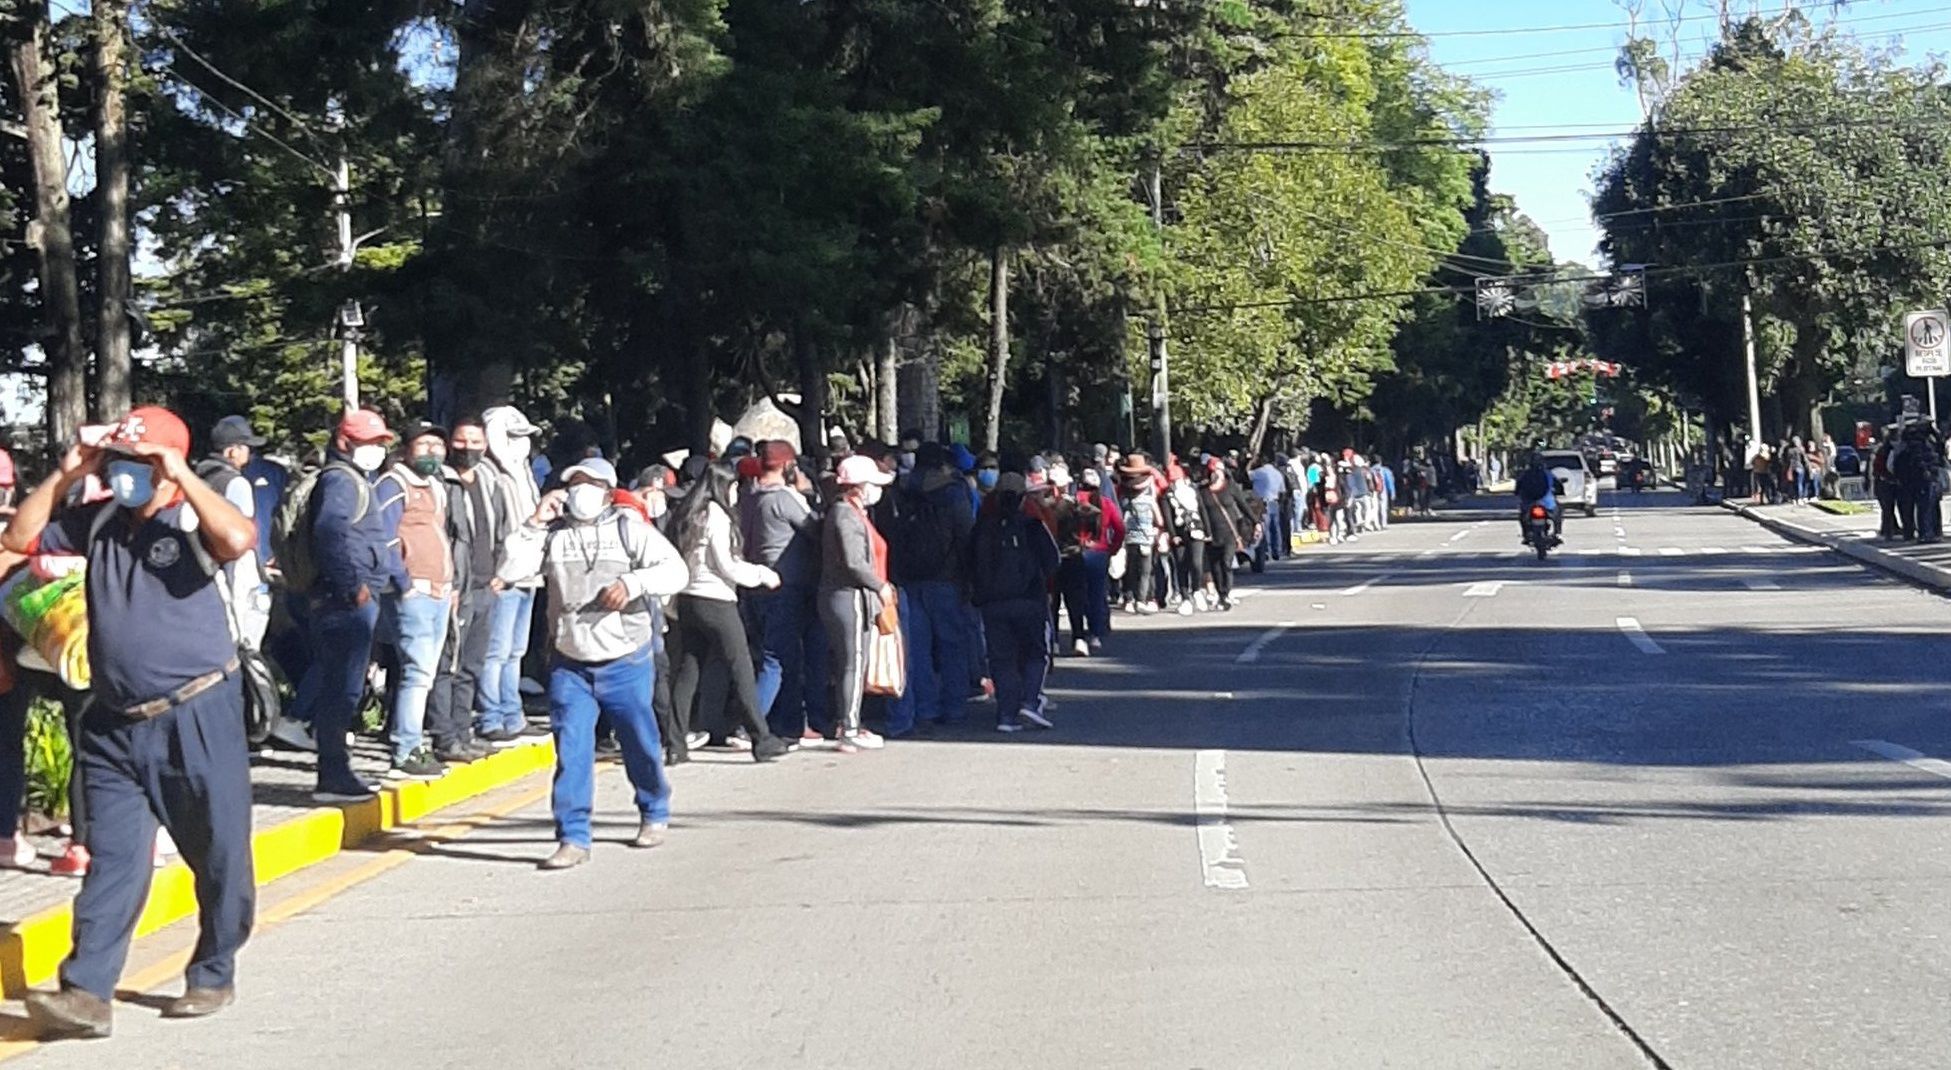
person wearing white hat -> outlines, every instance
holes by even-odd
[[[836,727],[838,748],[846,753],[882,747],[882,738],[861,726],[869,638],[877,613],[896,596],[888,577],[887,545],[868,515],[894,477],[868,456],[852,455],[841,461],[836,471],[837,498],[828,509],[823,529],[819,611],[828,633],[830,714]]]
[[[539,578],[530,578],[499,591],[489,622],[488,652],[478,687],[479,714],[475,737],[493,745],[511,745],[524,735],[538,737],[547,733],[529,729],[524,716],[520,688],[520,663],[529,639]],[[487,408],[482,417],[488,459],[493,462],[506,514],[512,518],[530,517],[536,511],[540,496],[531,465],[532,441],[539,431],[520,410],[510,405]]]
[[[615,728],[642,824],[631,845],[645,849],[662,843],[669,818],[670,785],[664,774],[660,735],[652,706],[654,601],[683,590],[690,576],[683,558],[668,540],[637,513],[613,504],[619,480],[609,461],[588,458],[564,471],[564,486],[543,496],[528,521],[508,538],[495,583],[500,590],[539,576],[547,583],[551,653],[548,684],[551,730],[555,738],[557,767],[551,801],[559,847],[539,868],[556,871],[582,864],[590,858],[595,724],[600,712]]]

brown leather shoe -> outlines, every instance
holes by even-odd
[[[666,840],[667,825],[649,822],[643,822],[637,835],[631,842],[631,846],[637,848],[652,848],[663,845]]]
[[[109,1002],[80,989],[64,989],[57,991],[32,991],[24,999],[25,1008],[42,1038],[100,1039],[109,1037],[112,1030],[112,1008]]]
[[[211,988],[189,987],[183,995],[167,1003],[162,1010],[162,1017],[178,1019],[199,1018],[211,1015],[235,1002],[235,987]]]
[[[552,855],[538,864],[538,868],[545,871],[565,870],[582,864],[590,858],[590,852],[588,848],[562,842]]]

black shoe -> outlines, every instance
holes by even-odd
[[[313,800],[320,803],[339,804],[364,802],[377,797],[378,788],[355,776],[349,774],[341,778],[321,778],[312,795]]]
[[[489,743],[479,739],[470,739],[463,746],[476,760],[490,756],[496,753],[496,748]]]
[[[26,1010],[42,1038],[100,1039],[112,1035],[112,1008],[109,1002],[80,989],[63,989],[54,992],[38,991],[28,992],[24,1001]]]
[[[386,779],[395,780],[435,780],[446,773],[444,764],[436,760],[423,748],[415,751],[405,759],[394,761],[385,775]]]
[[[776,736],[768,735],[753,746],[752,753],[754,760],[758,762],[769,762],[791,752],[793,748],[784,740]]]
[[[229,986],[221,988],[205,988],[191,987],[181,996],[167,1003],[162,1011],[162,1017],[180,1019],[207,1017],[235,1003],[235,988]]]
[[[470,744],[450,743],[437,748],[434,752],[434,758],[441,762],[451,764],[467,764],[476,760],[481,756],[474,750]]]
[[[517,734],[516,738],[531,739],[551,737],[553,733],[549,727],[528,723]]]
[[[605,736],[596,741],[594,747],[595,753],[601,756],[611,756],[620,755],[622,750],[620,743],[615,736]]]
[[[520,735],[517,731],[505,728],[497,728],[477,733],[476,740],[497,749],[513,745]]]

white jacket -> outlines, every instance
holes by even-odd
[[[777,586],[779,579],[772,568],[745,560],[733,550],[733,529],[730,515],[714,500],[706,506],[702,534],[685,553],[685,561],[690,573],[689,582],[680,593],[694,597],[720,601],[736,601],[738,587]]]

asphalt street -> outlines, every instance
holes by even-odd
[[[808,751],[767,767],[725,757],[679,769],[672,841],[648,853],[600,842],[592,864],[558,875],[532,868],[551,849],[547,807],[533,804],[261,932],[242,958],[239,1005],[208,1022],[164,1022],[141,1001],[122,1004],[113,1040],[44,1047],[19,1059],[20,1067],[773,1067],[1844,1068],[1945,1066],[1951,1046],[1951,722],[1943,707],[1950,603],[1671,494],[1607,496],[1599,517],[1568,519],[1566,551],[1541,564],[1520,549],[1512,509],[1460,510],[1273,566],[1234,613],[1118,619],[1105,657],[1060,660],[1055,731],[1009,737],[974,730],[854,756]],[[621,773],[602,776],[598,838],[634,832]]]

